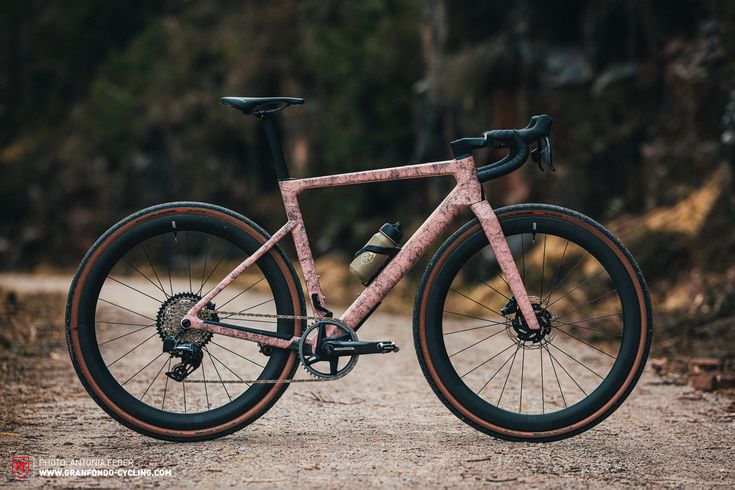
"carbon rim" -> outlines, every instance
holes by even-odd
[[[418,318],[417,343],[425,373],[436,383],[435,390],[442,400],[458,415],[476,417],[479,424],[502,436],[529,437],[533,434],[545,434],[549,437],[559,437],[559,432],[568,430],[606,405],[630,384],[634,367],[639,365],[641,349],[648,342],[641,342],[641,333],[645,333],[647,323],[641,322],[641,314],[646,308],[639,299],[629,272],[615,250],[568,215],[559,220],[550,213],[516,211],[513,217],[499,213],[507,236],[530,230],[536,222],[537,244],[535,249],[539,259],[543,256],[543,234],[549,234],[549,226],[563,231],[562,236],[572,241],[570,234],[576,235],[576,242],[593,252],[592,256],[607,270],[612,281],[620,286],[617,293],[624,308],[622,335],[617,352],[606,351],[616,358],[608,371],[593,373],[554,347],[556,340],[534,349],[522,348],[509,334],[511,320],[501,313],[501,303],[513,298],[509,292],[490,279],[482,286],[502,299],[499,304],[483,304],[453,281],[464,273],[461,266],[487,243],[478,226],[466,228],[456,234],[438,253],[422,282],[426,290],[419,293],[421,314]],[[523,376],[525,385],[533,374],[523,368],[523,357],[528,362],[530,351],[536,354],[536,370],[544,362],[547,390],[551,387],[562,391],[556,393],[561,410],[554,407],[551,398],[544,404],[539,393],[535,406],[530,392],[524,386],[525,396],[520,396],[520,381],[513,390],[514,380]],[[483,312],[464,319],[475,324],[464,328],[443,329],[446,305],[456,307],[457,302],[447,295],[458,297],[467,305],[471,305]],[[490,343],[494,339],[507,341],[507,351],[490,353],[472,364],[458,369],[454,358]],[[561,330],[585,340],[591,330],[580,328],[581,318],[575,318],[574,313],[567,316],[576,321],[570,322],[561,317],[572,309],[554,313],[561,323],[575,323],[576,331],[563,324],[556,337],[574,339]],[[557,279],[555,285],[552,276],[562,277],[565,269],[573,270],[577,261],[572,261],[556,276],[556,269],[547,267],[544,298],[556,288],[552,295],[563,296],[576,286],[557,292],[564,281]],[[454,337],[471,334],[478,337],[448,352],[444,340],[450,329]],[[571,379],[578,376],[577,369],[596,379],[606,378],[591,388],[578,379],[585,393]],[[476,392],[485,393],[483,385],[491,379],[499,384],[492,395],[482,400]],[[467,373],[488,375],[476,385],[464,382]],[[573,388],[579,390],[581,400],[563,400],[561,394],[569,392]],[[518,253],[524,245],[511,243],[516,253],[519,268],[523,274],[524,263]],[[559,260],[563,254],[563,245],[551,246],[546,238],[547,253],[556,247]],[[593,353],[599,338],[583,347]],[[570,293],[567,297],[579,297],[581,288]],[[526,228],[520,231],[516,226],[524,220]],[[577,357],[571,349],[562,347],[567,354]],[[526,269],[526,281],[531,283],[529,271]],[[541,297],[539,281],[535,294]],[[588,274],[579,283],[594,275],[594,271]],[[572,375],[567,379],[562,366]],[[529,283],[529,292],[533,295],[533,286]],[[568,249],[565,261],[569,261],[570,254]],[[585,270],[583,259],[579,269]],[[555,306],[564,305],[563,298]],[[485,307],[495,310],[492,315]],[[478,268],[470,268],[475,275]],[[478,334],[487,329],[487,335]],[[552,298],[547,305],[557,301]]]

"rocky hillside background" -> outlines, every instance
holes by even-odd
[[[492,128],[525,126],[531,113],[552,114],[556,174],[538,172],[533,164],[485,187],[493,203],[543,201],[573,207],[607,224],[627,241],[651,283],[659,322],[687,335],[658,338],[662,349],[686,349],[703,340],[724,351],[735,327],[735,199],[733,189],[735,141],[735,4],[725,1],[603,0],[567,2],[426,0],[216,2],[212,0],[96,1],[8,1],[0,7],[0,268],[8,270],[71,269],[94,239],[110,225],[135,209],[166,200],[204,200],[241,210],[272,231],[283,219],[265,143],[256,123],[216,103],[222,95],[289,95],[306,97],[306,105],[284,111],[282,122],[292,174],[303,176],[448,158],[448,141]],[[385,221],[398,219],[415,227],[450,184],[439,180],[314,192],[304,200],[305,215],[323,263],[352,253]],[[483,162],[498,155],[479,154]]]

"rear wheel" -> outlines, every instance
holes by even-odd
[[[299,364],[296,352],[277,349],[263,353],[254,343],[194,330],[186,331],[180,339],[197,347],[201,362],[182,382],[166,375],[182,360],[162,350],[163,340],[178,334],[181,317],[244,259],[269,238],[263,230],[245,218],[225,209],[200,203],[171,203],[143,210],[118,223],[97,241],[84,259],[72,284],[67,305],[66,328],[71,358],[82,383],[98,404],[116,420],[143,434],[168,440],[189,441],[215,438],[232,432],[256,420],[276,402],[288,385],[249,383],[257,379],[289,380]],[[305,315],[305,308],[299,281],[288,258],[275,247],[219,294],[199,315],[203,318],[239,322],[293,336],[300,335],[304,321],[263,317],[245,319],[237,314]]]
[[[547,441],[569,437],[592,427],[613,412],[631,391],[644,367],[652,336],[651,308],[644,280],[631,255],[611,233],[589,218],[563,208],[541,205],[520,205],[496,211],[542,328],[538,332],[528,329],[479,223],[475,220],[456,232],[438,251],[424,275],[415,304],[414,337],[420,364],[437,397],[456,415],[471,426],[497,437],[516,440]]]

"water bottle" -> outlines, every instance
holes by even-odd
[[[373,235],[366,245],[357,252],[349,267],[350,272],[360,279],[363,285],[367,286],[388,260],[400,250],[399,246],[402,239],[402,232],[400,226],[400,221],[393,224],[385,223],[376,234]]]

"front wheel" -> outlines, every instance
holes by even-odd
[[[452,235],[434,256],[422,279],[414,310],[414,339],[419,360],[425,376],[439,398],[459,418],[480,431],[507,440],[548,441],[566,438],[591,428],[612,413],[628,396],[643,371],[652,338],[652,313],[645,281],[634,259],[616,237],[598,223],[578,213],[555,206],[532,204],[506,207],[496,211],[542,329],[535,331],[528,329],[477,219],[472,221]]]

